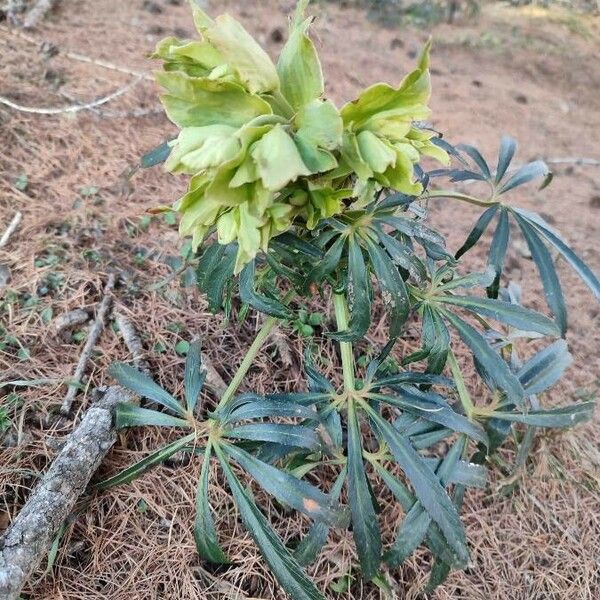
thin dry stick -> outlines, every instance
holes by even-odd
[[[107,95],[90,102],[82,104],[72,105],[65,107],[48,108],[40,107],[32,107],[21,105],[3,96],[0,96],[0,104],[3,104],[13,109],[21,112],[46,115],[53,115],[78,112],[84,110],[89,110],[107,103],[119,97],[124,94],[142,80],[142,76],[138,76],[124,86]]]
[[[84,492],[89,481],[117,437],[114,422],[114,409],[118,403],[132,401],[131,394],[117,385],[106,389],[104,396],[87,411],[80,424],[68,437],[66,443],[25,505],[0,540],[0,600],[16,600],[25,582],[47,554],[62,524],[71,513],[79,496]]]
[[[7,228],[0,239],[0,248],[4,247],[8,242],[10,238],[14,233],[17,229],[22,220],[22,212],[17,212],[13,217]]]
[[[39,0],[28,13],[24,19],[23,26],[26,29],[33,28],[44,18],[47,13],[51,11],[55,4],[55,0]]]
[[[126,346],[132,356],[135,367],[147,374],[149,373],[149,366],[146,360],[142,342],[131,320],[122,313],[115,311],[115,319]]]
[[[104,291],[104,296],[98,310],[94,324],[91,328],[78,363],[73,378],[75,385],[70,385],[66,395],[61,406],[60,412],[64,415],[69,414],[78,389],[78,384],[80,383],[93,350],[104,327],[104,321],[109,310],[112,298],[112,291],[115,285],[116,277],[114,273],[110,273]]]
[[[61,50],[60,54],[72,60],[90,64],[111,70],[153,81],[153,78],[150,73],[138,71],[109,62],[66,50]],[[22,39],[30,44],[37,46],[41,46],[41,41],[18,30],[0,26],[1,31]]]

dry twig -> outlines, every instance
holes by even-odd
[[[55,107],[51,108],[39,107],[32,107],[21,105],[3,96],[0,96],[0,104],[3,104],[13,109],[21,112],[46,115],[54,115],[78,112],[84,110],[90,110],[107,103],[119,97],[124,94],[142,80],[142,76],[139,75],[124,86],[107,95],[87,103],[72,105],[64,107]]]
[[[115,274],[111,272],[104,290],[104,296],[98,310],[94,324],[91,328],[81,355],[73,377],[75,385],[70,385],[60,409],[63,415],[67,415],[70,411],[78,389],[78,383],[80,383],[93,350],[104,327],[104,322],[109,309],[112,298],[111,294],[115,284],[116,278]]]
[[[0,248],[4,247],[8,242],[10,238],[14,233],[17,229],[22,220],[22,212],[16,212],[12,219],[7,228],[0,239]]]
[[[132,356],[135,367],[148,375],[149,372],[149,366],[146,360],[142,342],[133,324],[130,319],[120,312],[115,312],[115,319],[126,346]]]

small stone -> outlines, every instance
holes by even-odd
[[[275,27],[275,28],[271,30],[270,37],[271,41],[276,42],[274,43],[279,43],[283,42],[284,38],[284,36],[283,31],[281,27]]]
[[[472,81],[472,85],[475,87],[479,88],[483,87],[483,83],[479,80],[476,79]]]
[[[164,34],[165,30],[162,26],[158,25],[151,25],[153,26],[149,27],[147,31],[149,34],[159,36]]]
[[[600,209],[600,195],[594,195],[590,200],[590,206],[595,209]],[[1,286],[1,281],[0,283],[0,288]]]
[[[390,48],[393,50],[395,49],[404,48],[404,41],[399,38],[396,37],[391,40],[390,44]]]
[[[161,6],[151,0],[144,0],[143,5],[142,3],[142,8],[148,12],[155,15],[160,14],[164,11],[163,10]]]
[[[0,291],[1,291],[8,286],[12,279],[11,269],[6,265],[0,262]]]
[[[523,94],[519,94],[515,96],[515,101],[520,104],[526,104],[529,102],[528,101],[527,97]]]

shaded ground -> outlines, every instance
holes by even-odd
[[[170,135],[174,128],[159,113],[153,82],[143,80],[98,112],[83,111],[73,115],[45,116],[16,111],[0,105],[0,183],[1,231],[17,209],[24,213],[23,224],[0,256],[13,278],[0,295],[0,365],[3,380],[69,377],[79,356],[84,329],[65,339],[53,335],[52,318],[76,307],[94,309],[108,269],[117,265],[126,274],[116,302],[140,327],[154,375],[168,388],[178,391],[183,359],[175,351],[177,343],[201,333],[207,354],[226,380],[255,330],[256,318],[224,328],[221,319],[209,315],[201,298],[173,283],[156,292],[146,288],[171,272],[163,261],[180,247],[175,227],[158,218],[143,218],[145,208],[175,200],[184,183],[157,170],[143,172],[128,183],[122,174],[142,153]],[[471,142],[494,156],[501,132],[510,133],[522,142],[518,159],[578,157],[600,158],[599,19],[528,9],[518,11],[500,5],[487,9],[477,22],[435,27],[433,121],[451,141]],[[35,599],[274,598],[282,597],[237,521],[225,489],[211,487],[219,532],[236,565],[217,573],[197,561],[192,534],[196,465],[170,464],[129,486],[99,495],[65,536],[52,574],[33,583],[28,597]],[[511,497],[498,496],[499,472],[489,491],[469,494],[464,519],[473,550],[473,566],[465,573],[453,574],[436,598],[593,599],[600,596],[600,455],[596,422],[566,434],[541,437],[529,465],[529,476]],[[0,26],[0,94],[22,105],[51,107],[92,100],[124,86],[133,76],[67,56],[68,51],[145,73],[152,66],[143,56],[163,35],[192,35],[187,7],[176,2],[77,1],[66,3],[29,40]],[[430,31],[383,29],[356,10],[321,4],[315,31],[329,83],[328,92],[340,104],[370,82],[400,80]],[[58,384],[16,391],[0,399],[13,422],[0,461],[0,529],[10,521],[71,424],[47,419],[59,406],[66,389]],[[536,210],[557,226],[594,270],[600,270],[600,167],[557,164],[555,183],[541,194],[530,189],[517,193],[514,202]],[[600,313],[590,294],[565,265],[559,271],[568,292],[571,326],[568,340],[576,360],[565,381],[547,400],[568,402],[594,395],[600,386]],[[284,32],[292,1],[214,2],[210,9],[235,13],[274,55],[283,44],[274,29]],[[275,342],[268,346],[246,384],[257,391],[298,385],[301,343],[291,338],[292,365],[287,365]],[[330,584],[350,572],[353,564],[351,536],[337,534],[311,571],[322,589],[335,598]],[[463,205],[441,202],[432,207],[432,222],[448,234],[451,249],[457,249],[478,213]],[[102,470],[106,474],[139,458],[165,440],[160,432],[123,435]],[[398,598],[417,598],[426,578],[429,557],[421,553],[388,576]],[[510,246],[509,277],[523,284],[530,307],[542,308],[537,277],[518,244]],[[90,367],[90,387],[102,384],[106,365],[127,355],[115,329],[108,327]],[[270,505],[270,518],[289,542],[296,538],[305,522]],[[384,535],[389,542],[401,516],[383,495]],[[378,598],[379,590],[357,583],[339,597]],[[79,395],[77,409],[84,410],[91,398]],[[333,350],[326,346],[323,363],[333,363]],[[482,255],[473,255],[469,264],[480,266]],[[397,352],[402,355],[412,342],[410,338]]]

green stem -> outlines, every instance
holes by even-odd
[[[466,415],[472,421],[475,410],[475,407],[468,391],[459,365],[453,352],[449,350],[448,357],[448,363],[449,363],[453,378],[456,384],[458,395]]]
[[[355,391],[354,364],[354,359],[352,345],[350,342],[339,342],[342,362],[344,389],[348,392]],[[338,331],[343,331],[348,329],[348,311],[345,296],[342,294],[335,294],[334,292],[333,296],[335,313]]]
[[[451,198],[455,199],[479,206],[488,207],[495,203],[494,199],[482,200],[475,197],[450,190],[434,190],[434,191],[427,192],[423,199],[445,198]]]
[[[218,408],[221,408],[229,402],[233,397],[262,347],[274,327],[281,320],[276,317],[269,317],[264,322],[247,352],[218,404]]]

